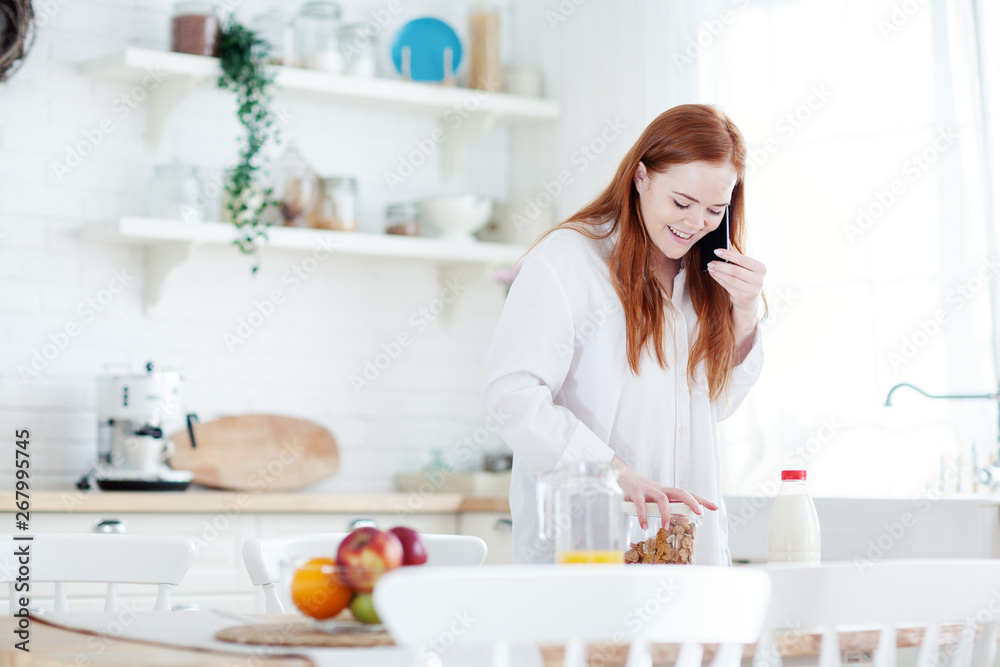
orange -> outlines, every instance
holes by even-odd
[[[329,558],[314,558],[295,572],[291,586],[291,597],[293,602],[302,613],[315,619],[327,619],[337,615],[349,605],[353,596],[353,591],[342,582],[337,574],[334,561]]]

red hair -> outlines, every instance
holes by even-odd
[[[633,178],[640,161],[653,173],[662,173],[673,165],[700,161],[715,164],[728,163],[734,167],[738,177],[729,206],[730,241],[733,248],[743,253],[747,240],[744,212],[744,184],[747,150],[743,137],[733,122],[721,111],[709,105],[687,104],[671,108],[652,121],[623,159],[611,183],[596,199],[542,236],[562,227],[573,229],[593,239],[602,239],[620,232],[608,260],[611,278],[625,312],[628,362],[633,373],[637,375],[642,351],[649,345],[662,369],[667,366],[663,350],[665,296],[654,272],[657,254],[661,253],[646,231]],[[727,291],[706,273],[697,270],[700,260],[699,246],[695,243],[685,256],[687,285],[698,322],[697,335],[688,360],[688,378],[689,384],[699,363],[705,362],[710,399],[714,401],[727,390],[736,355],[735,333],[730,315],[731,300]],[[606,232],[597,231],[597,227],[609,221],[613,223]]]

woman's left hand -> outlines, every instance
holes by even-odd
[[[749,315],[756,321],[758,306],[758,300],[761,295],[766,268],[763,263],[733,249],[717,249],[716,254],[722,261],[709,262],[709,274],[729,292],[735,313]]]

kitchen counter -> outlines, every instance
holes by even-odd
[[[355,494],[297,493],[252,493],[203,490],[190,490],[182,492],[112,492],[71,490],[67,491],[38,491],[30,494],[30,511],[35,512],[108,512],[163,513],[218,513],[237,508],[246,513],[396,513],[401,511],[418,514],[468,512],[509,512],[508,498],[501,496],[472,496],[455,493],[437,493],[424,495],[405,493]],[[15,512],[15,494],[0,492],[0,509]]]

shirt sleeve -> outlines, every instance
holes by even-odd
[[[483,406],[498,424],[500,436],[533,472],[540,474],[569,463],[581,461],[611,461],[614,451],[571,411],[555,401],[568,375],[572,361],[576,334],[572,309],[563,286],[552,264],[541,255],[525,259],[509,293],[488,353],[483,380]]]
[[[725,395],[719,397],[716,402],[716,421],[722,421],[732,415],[744,400],[759,377],[763,362],[763,353],[761,337],[761,329],[759,321],[755,329],[752,347],[742,362],[733,369],[730,380],[728,402]]]

